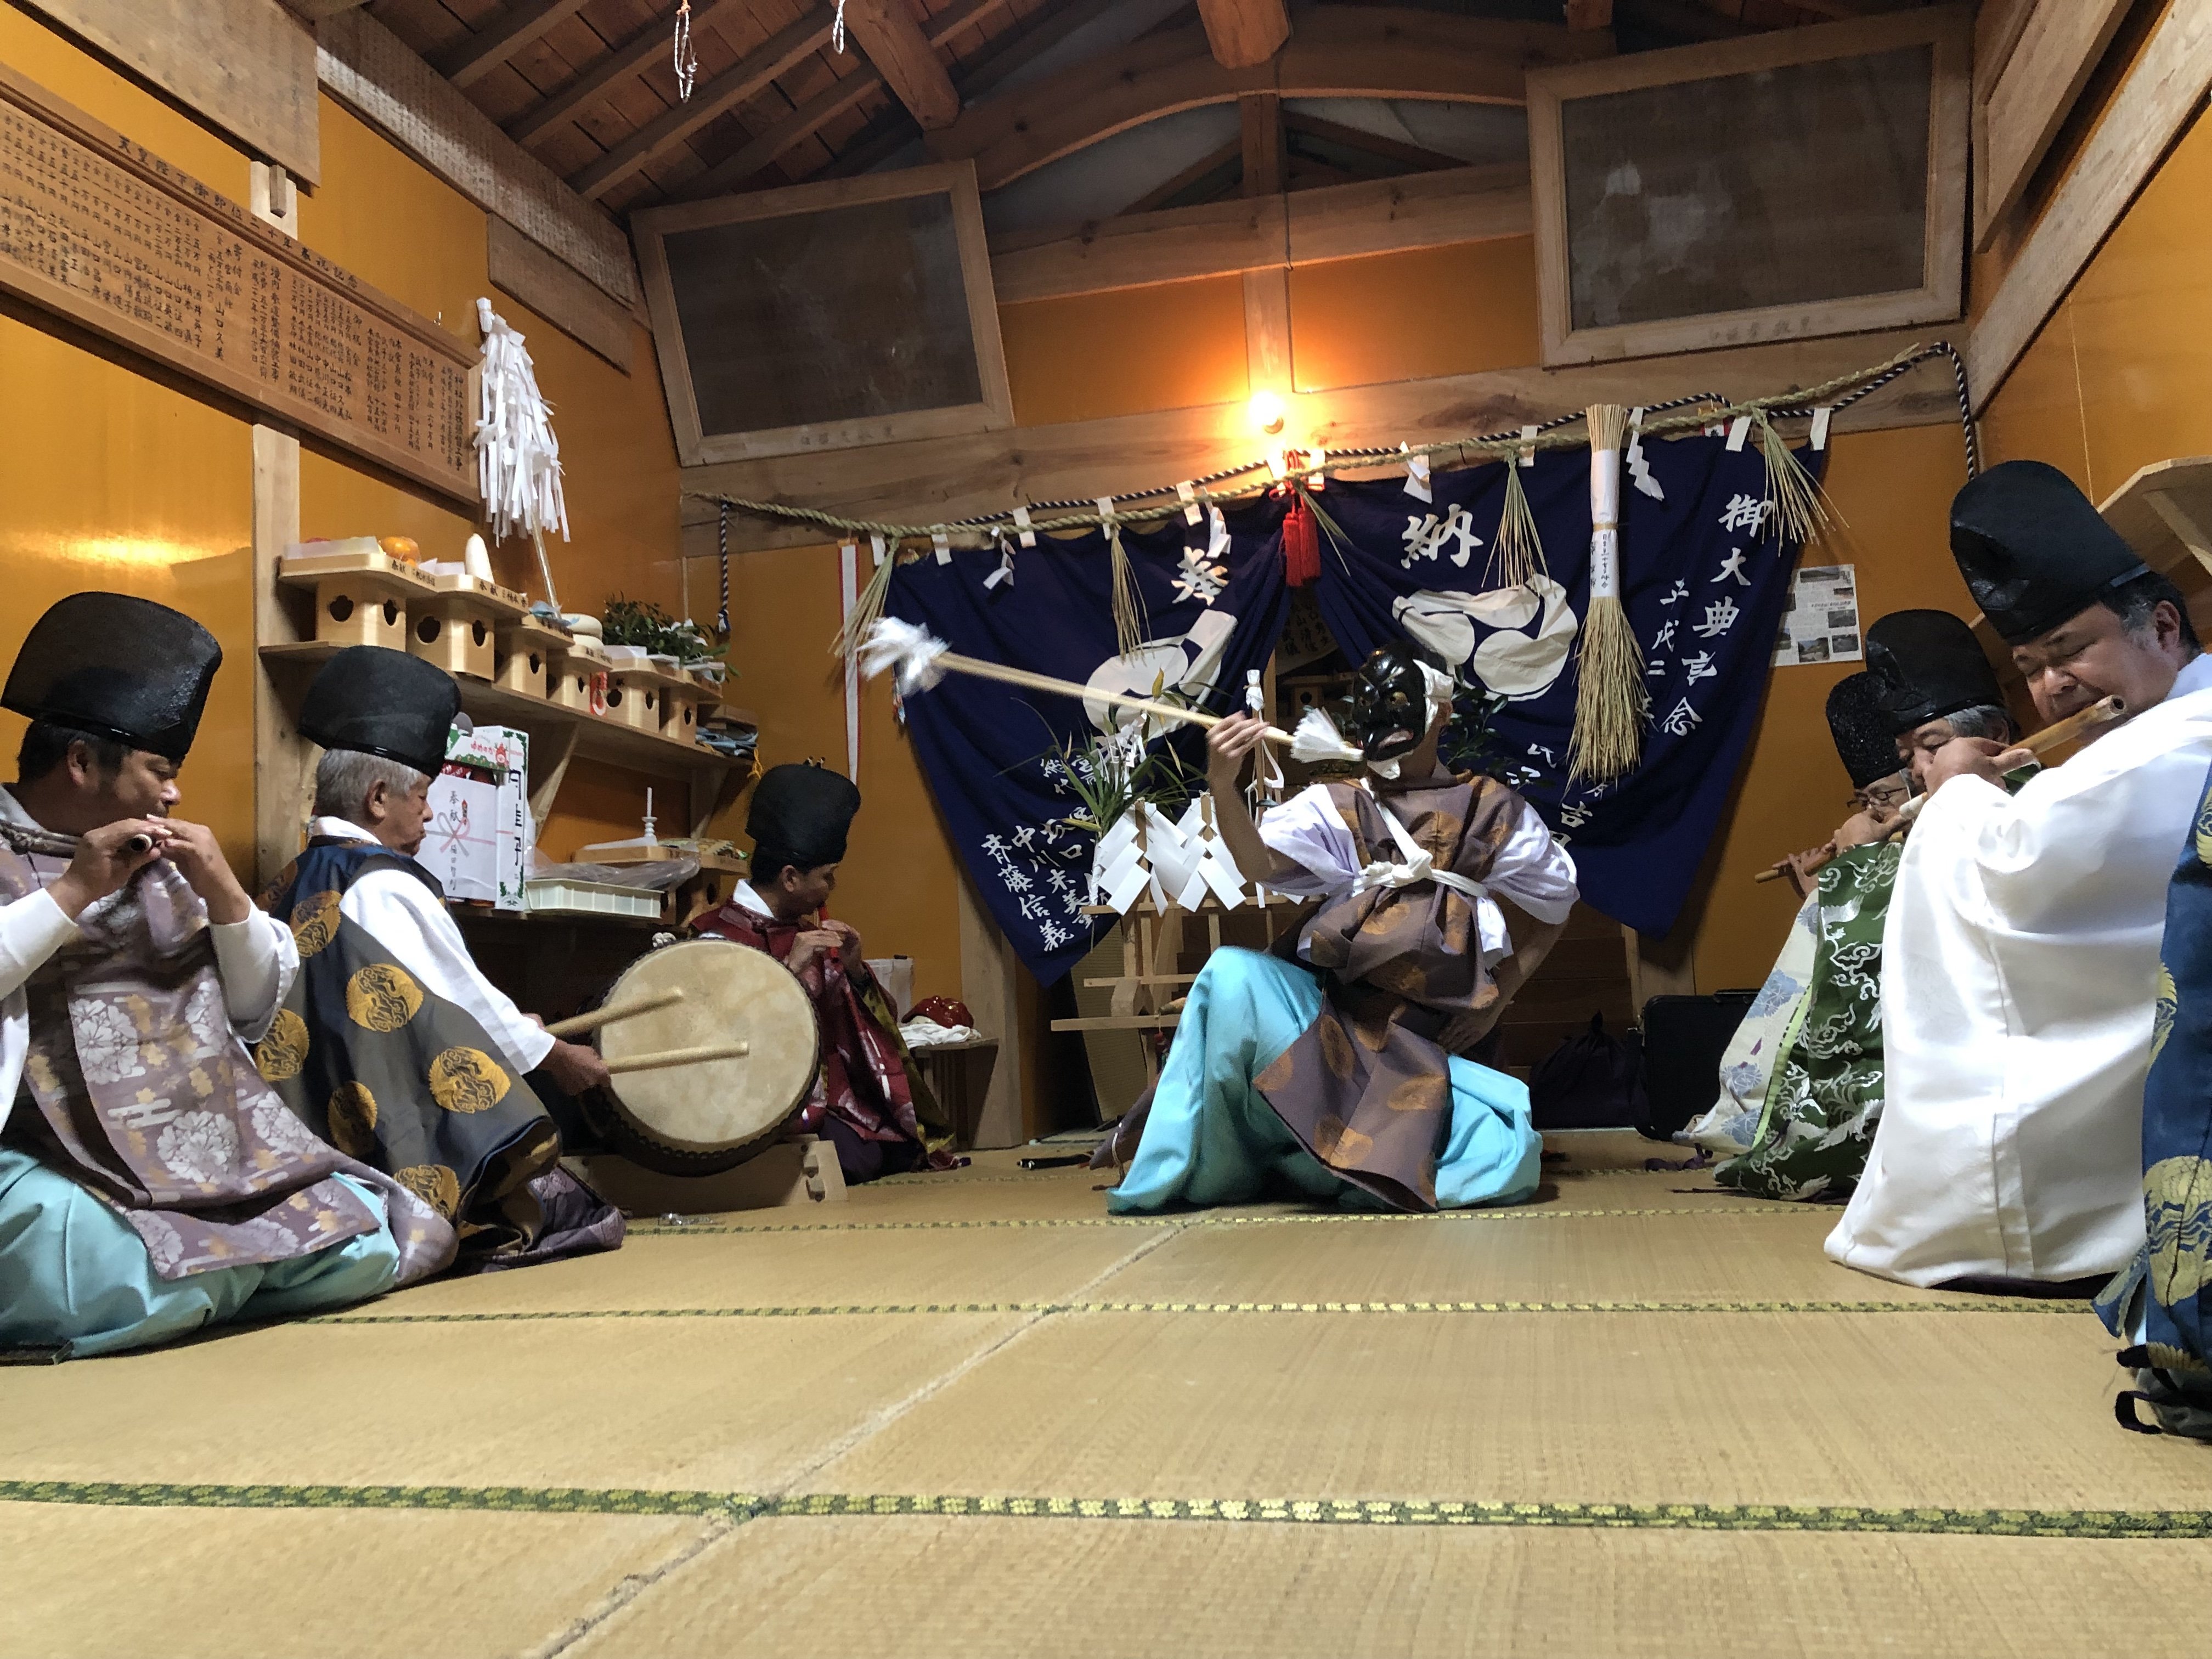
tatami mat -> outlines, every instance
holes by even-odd
[[[714,1523],[695,1517],[629,1517],[357,1511],[137,1510],[0,1503],[0,1558],[7,1563],[9,1609],[0,1621],[0,1653],[10,1659],[116,1659],[118,1655],[161,1655],[166,1659],[257,1659],[290,1655],[495,1656],[526,1651],[599,1611],[625,1580],[659,1574],[712,1532]]]
[[[1569,1653],[1647,1655],[2073,1654],[2096,1650],[2124,1616],[2131,1652],[2191,1654],[2212,1571],[2212,1448],[2127,1435],[2112,1424],[2112,1343],[2081,1308],[1917,1291],[1833,1267],[1820,1253],[1835,1212],[1713,1193],[1709,1171],[1643,1169],[1676,1150],[1621,1133],[1558,1137],[1535,1204],[1446,1217],[1367,1217],[1277,1204],[1139,1219],[1108,1218],[1097,1173],[1022,1170],[1003,1152],[957,1174],[859,1189],[848,1202],[639,1225],[619,1254],[421,1287],[343,1314],[106,1360],[0,1371],[0,1555],[12,1568],[0,1653],[684,1655]]]
[[[1017,1327],[1012,1317],[938,1316],[289,1326],[134,1356],[0,1373],[0,1477],[21,1480],[706,1487],[752,1491],[786,1480],[871,1426],[879,1413],[957,1370]]]
[[[1512,1314],[1483,1317],[1093,1314],[1045,1321],[808,1480],[829,1492],[975,1492],[1093,1497],[1435,1498],[1578,1502],[2167,1508],[2212,1505],[2212,1462],[2197,1445],[2122,1435],[2110,1424],[2111,1345],[2087,1315]]]
[[[580,1659],[691,1654],[863,1659],[884,1654],[1127,1656],[1608,1656],[1614,1659],[1784,1659],[1785,1656],[1945,1655],[2061,1659],[2119,1650],[2148,1659],[2192,1659],[2204,1651],[2202,1609],[2212,1586],[2212,1544],[1677,1533],[1261,1528],[1169,1523],[902,1520],[757,1521],[720,1542],[572,1650]]]

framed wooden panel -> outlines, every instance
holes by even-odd
[[[1957,4],[1528,72],[1528,94],[1544,362],[1584,362],[1951,320],[1960,314],[1971,91],[1970,11]]]
[[[2039,0],[2018,19],[2000,58],[1974,64],[1974,246],[1986,248],[2003,216],[2016,204],[2130,9],[2130,0]]]
[[[694,465],[1000,429],[1012,424],[1012,409],[974,166],[965,161],[655,209],[634,222],[641,273],[680,458]]]

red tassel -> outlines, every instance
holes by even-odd
[[[1282,525],[1282,544],[1287,583],[1295,588],[1315,582],[1321,573],[1321,552],[1318,529],[1311,509],[1302,496],[1293,501]]]

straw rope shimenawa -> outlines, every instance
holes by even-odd
[[[1146,487],[1099,499],[1112,501],[1111,514],[1073,507],[1016,525],[1012,508],[961,520],[915,523],[854,518],[795,503],[743,497],[717,491],[686,490],[684,496],[759,515],[814,525],[849,536],[878,536],[889,542],[932,542],[939,535],[970,546],[986,545],[1022,528],[1043,533],[1160,522],[1184,510],[1176,483]],[[1759,422],[1808,415],[1827,399],[1840,404],[1878,388],[1917,364],[1938,356],[1954,356],[1948,341],[1913,347],[1880,364],[1841,374],[1809,387],[1736,402],[1705,395],[1684,401],[1693,407],[1647,414],[1639,428],[1645,438],[1670,437],[1743,416]],[[1345,476],[1398,467],[1414,456],[1463,466],[1501,460],[1525,451],[1583,447],[1588,436],[1571,429],[1583,416],[1568,415],[1540,429],[1443,441],[1417,446],[1331,450],[1321,465],[1304,469],[1308,475]],[[1195,483],[1194,499],[1208,505],[1261,495],[1275,487],[1275,459],[1265,457],[1220,470]]]

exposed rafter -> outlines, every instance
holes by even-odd
[[[1611,41],[1603,33],[1569,32],[1565,27],[1362,6],[1319,6],[1301,13],[1297,32],[1271,63],[1252,69],[1227,70],[1214,59],[1202,28],[1192,27],[1150,37],[969,109],[954,125],[928,139],[933,156],[975,160],[981,188],[994,189],[1063,155],[1162,116],[1259,92],[1289,97],[1365,96],[1522,103],[1526,67],[1610,55]]]
[[[581,111],[615,84],[642,70],[649,64],[666,58],[671,50],[670,29],[665,19],[655,17],[625,43],[586,68],[573,80],[506,124],[505,131],[519,143],[528,143]],[[750,0],[696,0],[693,14],[694,30],[705,28],[725,15],[734,16],[747,8]]]
[[[786,152],[804,142],[823,125],[886,86],[881,73],[872,67],[835,82],[685,186],[682,193],[687,198],[708,198],[740,185]],[[942,45],[1004,9],[1010,0],[965,0],[930,19],[921,31],[932,47]]]
[[[1266,63],[1291,35],[1291,23],[1283,0],[1197,0],[1202,23],[1214,58],[1226,70],[1245,69]]]
[[[434,65],[457,86],[465,87],[499,67],[517,52],[581,9],[587,0],[517,0],[487,19],[476,33],[438,57]]]
[[[695,90],[690,100],[671,106],[570,178],[571,185],[585,196],[597,198],[730,108],[758,95],[777,78],[821,50],[830,40],[835,12],[829,7],[821,7],[788,25],[729,69]]]
[[[846,21],[854,39],[897,100],[925,131],[950,125],[959,113],[960,101],[944,65],[903,0],[848,0]]]

